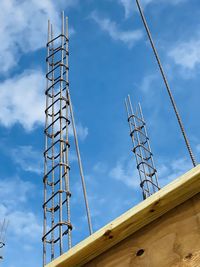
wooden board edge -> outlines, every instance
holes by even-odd
[[[143,227],[161,216],[170,210],[184,202],[200,192],[200,164],[194,168],[163,188],[158,192],[120,216],[116,219],[99,230],[75,246],[67,252],[50,263],[45,267],[78,267],[86,263],[129,236]]]

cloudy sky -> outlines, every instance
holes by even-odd
[[[6,247],[4,251],[5,260],[2,266],[9,267],[33,267],[42,265],[42,247],[41,238],[42,232],[43,156],[44,138],[43,134],[44,124],[45,58],[46,53],[45,44],[47,36],[47,18],[51,19],[58,33],[60,25],[60,13],[63,8],[69,17],[70,33],[70,85],[80,143],[94,230],[98,229],[137,203],[142,199],[134,157],[131,151],[131,142],[124,105],[124,98],[130,93],[134,105],[141,101],[160,182],[163,186],[192,167],[175,117],[138,13],[134,0],[28,0],[0,0],[0,36],[1,40],[0,53],[0,155],[1,159],[0,170],[0,191],[1,195],[0,212],[0,220],[6,217],[9,221]],[[199,89],[200,79],[200,0],[142,0],[143,6],[178,106],[195,155],[198,162],[200,149],[199,104],[200,93]],[[83,203],[81,187],[73,145],[71,151],[71,164],[72,170],[71,181],[72,203],[73,245],[88,235]]]

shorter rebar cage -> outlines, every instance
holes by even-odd
[[[140,181],[140,186],[142,189],[143,199],[145,199],[160,189],[158,182],[157,171],[154,164],[153,156],[150,145],[149,138],[147,134],[146,124],[143,115],[141,106],[139,103],[134,114],[131,100],[129,94],[126,100],[125,98],[125,103],[130,131],[130,135],[132,140],[133,148],[133,153],[135,154],[137,167],[139,173]]]

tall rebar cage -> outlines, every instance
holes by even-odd
[[[44,265],[71,247],[71,236],[72,226],[70,216],[70,198],[71,196],[69,184],[69,171],[70,169],[68,155],[70,145],[68,136],[70,120],[69,119],[69,106],[68,89],[69,85],[68,76],[68,54],[69,56],[68,47],[68,19],[64,20],[64,14],[62,14],[62,27],[61,34],[55,37],[54,38],[53,27],[48,21],[47,59],[46,57],[47,67],[47,72],[46,76],[47,82],[47,87],[45,92],[46,96],[46,108],[45,112],[46,116],[45,127],[45,145],[44,158],[45,162],[44,175],[44,202],[43,206],[44,212],[44,232],[42,240],[43,240],[43,253],[44,257],[43,262]],[[67,235],[68,243],[63,240]],[[65,206],[66,212],[63,212]]]
[[[90,234],[92,234],[92,226],[88,202],[82,164],[79,147],[72,105],[69,88],[69,81],[68,77],[69,67],[68,61],[69,57],[68,19],[64,17],[64,12],[62,12],[62,22],[61,33],[54,38],[53,25],[48,20],[47,58],[46,56],[47,70],[46,78],[47,82],[45,94],[46,96],[46,106],[45,113],[46,117],[44,135],[45,133],[44,168],[44,176],[43,180],[44,188],[44,201],[43,206],[44,216],[43,235],[42,239],[43,243],[43,266],[54,259],[59,256],[72,247],[72,238],[71,236],[72,228],[70,212],[70,200],[71,196],[69,180],[70,167],[69,162],[69,150],[70,146],[69,139],[69,125],[72,124],[72,128],[81,180]]]
[[[154,162],[153,157],[151,150],[149,138],[147,133],[146,124],[143,116],[142,109],[139,103],[134,114],[131,100],[129,94],[126,100],[125,98],[125,103],[130,131],[130,135],[132,140],[133,147],[133,151],[135,155],[137,167],[139,173],[140,181],[140,186],[142,190],[143,199],[145,199],[160,189],[158,181],[157,172]]]

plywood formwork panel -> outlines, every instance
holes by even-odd
[[[127,238],[130,239],[132,235],[138,235],[139,231],[148,231],[143,229],[148,228],[150,223],[155,222],[155,227],[161,219],[162,220],[164,214],[166,214],[166,225],[171,222],[171,217],[167,218],[167,214],[170,210],[173,216],[178,215],[177,219],[181,218],[180,223],[183,219],[185,226],[185,229],[190,227],[186,220],[184,221],[182,215],[177,212],[180,208],[182,203],[187,206],[188,205],[192,207],[188,212],[194,211],[194,207],[198,208],[199,204],[195,204],[193,197],[199,194],[200,190],[200,165],[197,166],[171,183],[156,193],[128,211],[98,231],[91,236],[84,240],[64,254],[46,266],[49,267],[71,267],[90,266],[87,264],[98,264],[91,261],[96,258],[101,254],[105,256],[104,252],[108,253],[109,249],[114,248],[115,245],[120,246],[121,241],[127,242]],[[138,243],[134,250],[127,248],[124,244],[124,249],[133,256],[135,252],[143,243]],[[196,221],[199,216],[198,211],[195,216],[193,213],[192,222]],[[168,239],[164,240],[164,243],[169,243],[173,235],[169,235]],[[136,258],[137,261],[143,259],[148,250],[141,257]],[[116,265],[103,265],[104,263],[97,265],[103,267],[106,266],[114,266],[119,267]],[[121,255],[119,251],[117,255],[112,255],[113,259],[116,260],[116,257]],[[180,228],[175,222],[170,224],[176,228]],[[150,267],[160,267],[160,265],[143,265]],[[157,249],[154,243],[150,247]],[[155,232],[156,233],[160,231],[157,226]],[[185,266],[183,265],[174,265],[174,267],[181,266]],[[188,216],[188,222],[192,219]],[[190,258],[190,254],[188,254],[186,258]],[[125,259],[128,256],[121,256]],[[198,256],[193,255],[193,259]],[[135,264],[134,266],[144,266]],[[196,202],[199,197],[196,196]],[[118,265],[121,266],[126,267],[126,265]],[[146,239],[150,239],[149,235]],[[163,251],[166,249],[163,246]],[[161,236],[160,239],[165,238]],[[194,267],[195,265],[190,265]]]
[[[85,264],[84,267],[161,267],[200,267],[200,194],[197,195],[165,214],[147,226],[141,229],[115,246],[94,259],[90,262]]]

